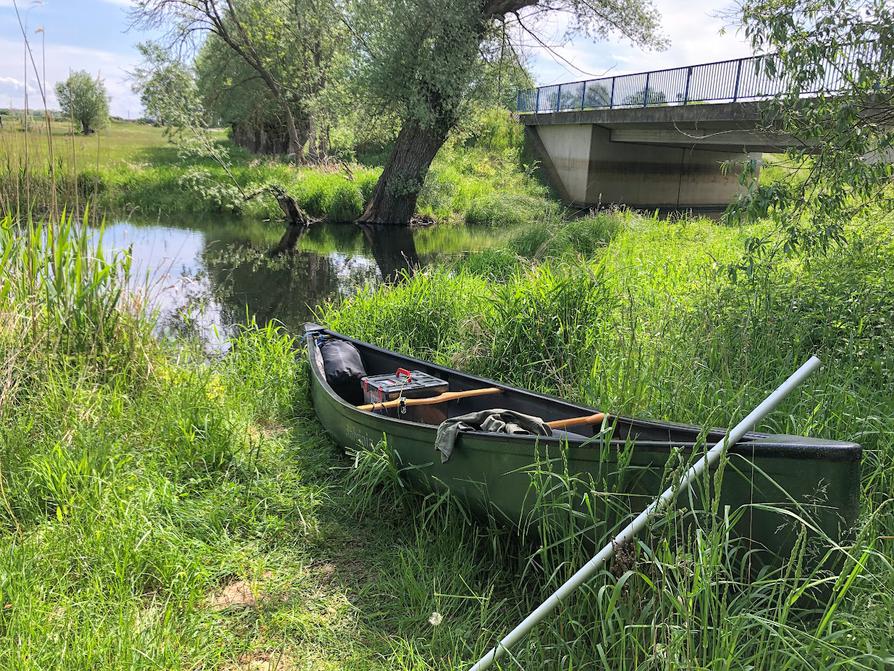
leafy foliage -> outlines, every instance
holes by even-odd
[[[181,44],[190,41],[194,33],[204,33],[207,38],[198,66],[206,83],[202,88],[208,105],[222,116],[234,98],[239,100],[243,123],[253,120],[249,116],[265,115],[260,105],[270,106],[271,101],[257,95],[258,86],[269,95],[285,125],[288,139],[287,151],[302,160],[305,144],[311,141],[311,151],[316,151],[319,136],[315,137],[314,97],[324,86],[334,52],[342,42],[339,36],[340,25],[331,5],[308,0],[296,2],[265,2],[261,0],[215,0],[199,3],[182,0],[138,0],[133,11],[136,22],[151,27],[166,27],[171,42]],[[217,88],[207,84],[207,78],[217,80]]]
[[[782,251],[826,249],[832,243],[843,241],[846,224],[869,203],[891,202],[892,164],[894,145],[894,7],[882,0],[819,0],[750,0],[743,5],[742,24],[756,51],[775,52],[775,56],[765,59],[765,77],[784,83],[785,91],[769,106],[765,116],[768,130],[796,137],[799,143],[787,152],[793,171],[787,180],[759,187],[754,179],[754,166],[742,176],[750,186],[749,193],[728,212],[731,219],[772,217],[783,235],[752,242],[752,254],[763,258]],[[805,99],[801,92],[818,92]]]
[[[65,81],[56,84],[56,94],[63,114],[81,126],[83,134],[89,134],[102,127],[108,120],[108,109],[109,98],[103,80],[99,77],[93,78],[85,71],[75,71]]]
[[[169,52],[156,43],[147,42],[136,45],[143,59],[143,63],[133,74],[134,83],[133,88],[134,92],[139,94],[146,116],[170,132],[176,132],[193,127],[205,126],[205,113],[199,102],[195,79],[191,70],[179,61],[172,58]]]

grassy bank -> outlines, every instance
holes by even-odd
[[[54,122],[48,135],[45,125],[34,124],[28,134],[15,127],[0,128],[0,215],[31,212],[39,215],[53,210],[81,211],[89,201],[98,212],[110,215],[145,216],[234,214],[252,219],[282,217],[272,198],[264,197],[245,198],[272,183],[284,187],[311,216],[337,222],[349,222],[359,218],[381,172],[381,166],[353,161],[306,167],[295,166],[275,157],[255,157],[228,142],[223,130],[211,134],[228,158],[226,168],[213,159],[185,155],[155,126],[114,120],[108,127],[91,136],[72,135],[67,124]],[[523,224],[557,215],[544,187],[521,165],[521,131],[504,112],[492,111],[452,138],[438,155],[420,198],[419,213],[442,223],[463,222],[492,227]]]
[[[589,668],[595,654],[604,668],[883,668],[893,662],[894,632],[890,625],[894,591],[892,487],[894,483],[894,449],[889,428],[894,420],[890,375],[894,342],[889,327],[894,261],[891,214],[875,212],[850,232],[852,244],[810,261],[786,258],[750,277],[730,278],[729,269],[754,228],[732,229],[704,220],[660,222],[630,215],[588,218],[535,239],[535,232],[521,234],[501,252],[491,250],[466,259],[458,271],[431,271],[394,288],[368,293],[326,311],[322,318],[339,331],[511,383],[558,394],[620,413],[721,426],[740,416],[812,353],[825,358],[826,368],[764,425],[766,431],[858,440],[865,447],[862,500],[864,515],[839,575],[801,575],[797,556],[783,573],[743,585],[721,519],[707,525],[702,540],[691,538],[671,548],[659,533],[639,546],[643,562],[628,573],[601,576],[590,591],[519,653],[522,668]],[[568,537],[534,562],[543,568],[531,592],[542,597],[587,557],[568,548]],[[832,585],[832,596],[809,614],[794,606],[794,595],[816,580]],[[575,248],[576,230],[604,230],[603,243],[594,250]]]
[[[462,669],[582,559],[577,543],[521,544],[506,529],[470,521],[448,500],[411,494],[393,477],[399,467],[385,447],[347,460],[320,432],[308,402],[304,367],[292,337],[273,328],[246,327],[227,354],[215,359],[153,340],[140,296],[119,292],[129,264],[94,254],[79,228],[55,225],[53,236],[13,229],[7,220],[2,230],[0,437],[3,452],[0,476],[0,667],[22,669]],[[767,429],[857,439],[865,445],[863,518],[848,560],[818,613],[804,614],[790,599],[806,578],[795,571],[742,585],[721,523],[671,546],[660,530],[644,539],[632,566],[607,572],[517,651],[521,668],[882,668],[891,663],[894,580],[891,494],[894,476],[889,426],[894,416],[889,292],[894,248],[886,219],[854,231],[855,244],[810,265],[788,260],[752,282],[731,282],[725,268],[749,232],[699,220],[674,224],[623,214],[577,222],[532,245],[530,230],[485,255],[502,255],[503,272],[472,256],[459,268],[422,273],[399,285],[355,297],[321,315],[334,327],[375,342],[621,412],[722,425],[780,381],[806,354],[819,351],[829,365],[767,423]],[[581,248],[580,231],[605,231],[600,244]],[[562,528],[563,507],[550,511]]]

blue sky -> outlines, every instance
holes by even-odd
[[[720,34],[726,23],[717,16],[731,6],[726,0],[653,0],[662,17],[663,32],[670,38],[670,47],[662,52],[646,52],[617,39],[594,43],[581,37],[562,45],[564,26],[560,18],[538,25],[538,32],[559,56],[532,44],[527,50],[529,65],[538,83],[545,84],[740,57],[751,53],[743,39],[732,30]],[[49,105],[54,108],[56,103],[51,91],[53,83],[65,78],[70,70],[82,69],[103,76],[110,94],[112,114],[125,117],[137,117],[141,112],[138,99],[130,90],[128,75],[140,62],[134,45],[151,35],[129,29],[127,10],[129,0],[44,0],[40,5],[31,0],[17,0],[39,69],[41,69],[41,36],[34,31],[43,26],[46,42],[46,69],[50,92]],[[25,77],[22,34],[13,9],[13,0],[0,0],[0,107],[22,107]],[[28,67],[29,106],[39,105],[39,99],[34,72]]]

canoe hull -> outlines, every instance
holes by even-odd
[[[375,445],[385,440],[417,486],[427,489],[447,488],[473,510],[525,528],[543,497],[537,492],[552,488],[563,474],[574,475],[575,501],[587,511],[586,524],[594,545],[603,543],[618,524],[629,520],[630,513],[638,513],[667,486],[683,462],[691,457],[692,446],[653,441],[593,440],[583,445],[551,439],[476,433],[461,434],[450,460],[443,464],[433,445],[437,428],[355,409],[333,393],[314,358],[310,355],[312,400],[319,422],[341,447],[352,448]],[[719,506],[734,520],[734,533],[746,541],[758,565],[777,565],[788,558],[803,528],[816,538],[826,535],[837,542],[849,536],[859,514],[860,469],[859,446],[845,443],[855,449],[822,449],[793,437],[771,437],[780,449],[740,446],[730,454],[720,478],[715,471],[695,488],[686,505],[691,511],[704,508],[705,492],[720,484]],[[799,517],[809,519],[808,528],[797,521]],[[497,384],[480,379],[481,386]]]

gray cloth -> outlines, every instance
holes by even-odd
[[[441,452],[441,463],[446,463],[454,450],[454,446],[460,432],[467,431],[479,431],[512,434],[531,434],[543,436],[552,436],[552,430],[541,418],[503,409],[490,409],[446,419],[439,425],[435,443],[435,450]]]

